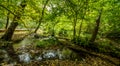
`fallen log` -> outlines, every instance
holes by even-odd
[[[89,51],[82,47],[74,44],[72,44],[72,42],[64,40],[65,39],[59,39],[60,44],[61,44],[70,49],[78,53],[80,53],[80,56],[82,52],[82,55],[89,55],[93,57],[97,57],[101,58],[101,59],[109,62],[115,65],[115,66],[119,66],[120,64],[120,60],[117,59],[110,56],[109,56],[102,54],[91,51]]]

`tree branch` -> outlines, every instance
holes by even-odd
[[[3,5],[0,4],[0,6],[8,11],[12,14],[15,15],[14,13]]]
[[[44,16],[44,12],[47,4],[49,0],[46,0],[46,1],[42,10],[42,13],[40,18],[39,19],[39,23],[37,27],[34,32],[35,33],[36,33],[40,26],[42,22],[42,20]]]

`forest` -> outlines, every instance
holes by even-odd
[[[120,0],[0,0],[0,66],[120,66]]]

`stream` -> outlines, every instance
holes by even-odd
[[[14,48],[16,52],[16,53],[18,56],[20,60],[20,62],[27,64],[31,63],[31,62],[35,61],[39,62],[37,61],[41,62],[39,61],[53,60],[57,59],[62,60],[68,59],[73,60],[75,60],[80,58],[78,54],[69,49],[65,47],[60,46],[62,47],[57,46],[56,48],[56,46],[51,48],[52,47],[44,48],[36,48],[36,44],[33,44],[37,41],[36,40],[38,41],[39,39],[40,41],[43,40],[47,40],[51,38],[52,38],[54,37],[49,37],[37,39],[34,39],[30,37],[28,37],[24,39],[24,40],[17,44],[14,44]],[[8,56],[7,52],[3,49],[1,50],[0,51],[0,60],[4,60],[0,63],[9,62],[11,63],[9,64],[13,64],[13,65],[17,63],[15,62],[10,62],[11,60],[10,61],[11,57],[9,56]]]
[[[13,44],[13,47],[16,55],[11,55],[4,49],[6,48],[0,48],[0,66],[16,66],[18,64],[19,64],[18,66],[39,66],[43,65],[48,66],[116,66],[117,64],[112,63],[107,60],[103,59],[102,58],[89,55],[88,55],[84,57],[83,57],[82,53],[78,52],[77,53],[74,51],[61,44],[56,42],[58,40],[54,37],[48,36],[49,37],[44,37],[34,38],[34,36],[30,36],[32,35],[28,36],[25,39],[18,43]],[[113,59],[115,61],[119,64],[119,59],[108,57],[109,58]],[[15,56],[17,56],[19,59],[20,63],[17,63]],[[107,58],[106,55],[105,57]],[[103,55],[102,56],[103,58]]]

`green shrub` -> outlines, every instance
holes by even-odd
[[[37,48],[38,47],[47,47],[52,45],[56,45],[58,42],[59,41],[53,38],[50,38],[45,40],[40,40],[36,41]]]

